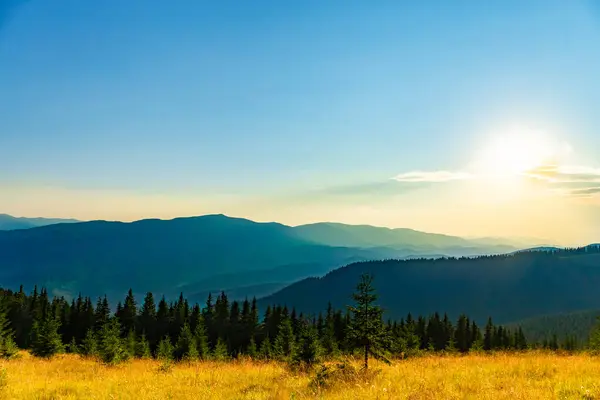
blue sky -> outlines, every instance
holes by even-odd
[[[169,217],[217,212],[293,224],[322,220],[401,226],[468,235],[548,233],[541,222],[550,214],[582,222],[568,238],[558,231],[549,235],[566,240],[592,240],[599,220],[596,173],[600,163],[600,146],[594,146],[600,132],[600,45],[600,7],[595,1],[302,1],[209,2],[205,1],[81,1],[1,0],[0,13],[0,211],[20,215],[131,220],[146,217]],[[542,131],[544,143],[563,144],[570,149],[561,171],[587,173],[585,184],[551,178],[543,189],[564,190],[560,196],[540,195],[539,182],[528,196],[502,201],[472,200],[490,191],[466,178],[478,154],[509,130],[513,136]],[[520,153],[537,146],[516,144]],[[515,191],[494,183],[503,194]],[[513,162],[505,153],[497,163]],[[416,173],[410,183],[401,177]],[[513,222],[500,224],[498,215]],[[540,213],[522,221],[534,209]]]

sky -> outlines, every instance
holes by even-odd
[[[0,212],[14,215],[133,221],[144,218],[166,218],[217,213],[294,225],[322,221],[401,227],[466,236],[511,236],[544,238],[565,244],[600,242],[600,45],[600,3],[590,0],[417,1],[197,1],[105,0],[101,2],[70,0],[0,0]]]

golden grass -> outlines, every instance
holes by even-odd
[[[472,355],[464,356],[428,356],[395,362],[390,366],[375,363],[368,377],[351,374],[333,381],[329,388],[318,390],[311,384],[314,374],[290,372],[283,364],[242,361],[226,363],[206,362],[174,365],[171,370],[161,371],[159,362],[148,360],[137,360],[115,367],[108,367],[93,361],[73,356],[60,356],[50,360],[37,359],[25,354],[20,359],[0,362],[0,398],[7,399],[252,399],[309,399],[313,398],[336,399],[600,399],[600,358],[584,355],[560,355],[533,352],[521,354]]]

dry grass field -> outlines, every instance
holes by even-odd
[[[163,369],[158,361],[135,360],[115,367],[104,366],[94,361],[66,355],[49,360],[37,359],[25,354],[20,359],[0,362],[0,398],[7,399],[254,399],[310,399],[314,398],[335,399],[600,399],[600,359],[586,355],[563,355],[530,352],[521,354],[470,355],[466,356],[429,356],[394,362],[391,366],[375,363],[367,375],[357,370],[327,378],[325,388],[316,384],[315,373],[293,373],[281,364],[240,361],[226,363],[206,362],[173,365]]]

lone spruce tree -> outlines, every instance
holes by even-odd
[[[357,290],[352,296],[355,302],[355,306],[348,306],[351,316],[350,322],[348,326],[348,338],[353,346],[362,348],[364,351],[364,368],[368,369],[369,356],[373,356],[384,361],[390,362],[376,351],[382,348],[387,336],[382,318],[383,310],[378,306],[374,304],[378,297],[373,286],[373,277],[368,274],[363,274],[357,286]]]

